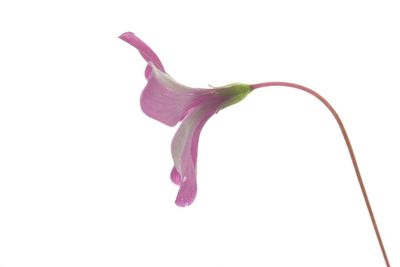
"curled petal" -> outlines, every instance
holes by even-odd
[[[177,205],[182,207],[190,205],[195,199],[197,191],[196,174],[197,156],[198,144],[201,131],[204,125],[207,121],[218,109],[225,99],[220,97],[214,97],[202,105],[196,106],[183,121],[173,139],[171,147],[175,168],[181,178],[180,188],[175,202]]]
[[[160,60],[154,51],[144,42],[133,33],[131,32],[126,32],[119,36],[119,38],[125,41],[133,46],[138,49],[138,50],[144,59],[149,63],[153,63],[157,68],[163,72],[165,72],[165,70]],[[151,71],[151,69],[148,65],[145,71],[145,75],[147,79],[149,78]]]
[[[161,71],[152,64],[150,62],[151,73],[147,84],[142,93],[140,102],[143,112],[149,116],[169,126],[174,126],[185,117],[189,110],[199,104],[206,100],[213,95],[215,90],[198,89],[190,88],[179,83],[174,80],[167,74]]]

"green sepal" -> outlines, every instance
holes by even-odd
[[[227,107],[235,104],[241,101],[250,93],[252,89],[251,89],[250,85],[242,83],[234,83],[229,85],[228,85],[221,88],[219,92],[225,96],[229,96],[229,100],[225,101],[220,107],[219,110],[223,109]]]

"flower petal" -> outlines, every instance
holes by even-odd
[[[133,33],[131,32],[127,32],[122,34],[119,38],[125,41],[133,46],[138,49],[138,50],[144,59],[149,63],[153,63],[157,68],[163,72],[165,72],[165,70],[160,60],[154,51],[144,42]],[[145,71],[145,75],[147,79],[149,78],[151,71],[151,69],[148,65]]]
[[[197,191],[196,174],[197,158],[198,144],[201,131],[204,125],[211,116],[216,113],[219,107],[225,100],[224,98],[217,96],[211,99],[205,104],[195,107],[183,121],[173,139],[171,147],[172,155],[174,161],[175,169],[180,177],[180,188],[175,202],[177,205],[182,207],[190,205],[195,199]]]
[[[140,103],[141,101],[141,107],[144,113],[153,118],[169,126],[174,126],[185,117],[189,110],[199,104],[211,97],[216,92],[212,88],[211,90],[190,88],[179,83],[174,80],[167,74],[159,70],[157,67],[150,63],[151,73],[147,84],[142,93]]]
[[[174,166],[173,168],[170,175],[171,179],[171,180],[174,184],[179,185],[181,184],[181,177],[179,173],[178,172]]]

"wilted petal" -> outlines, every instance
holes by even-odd
[[[148,82],[142,93],[140,102],[143,112],[155,119],[170,126],[174,126],[185,117],[188,111],[195,106],[201,103],[214,94],[215,90],[197,89],[191,88],[178,83],[167,74],[157,69],[152,63],[149,64],[152,69]]]
[[[144,42],[133,33],[131,32],[127,32],[123,34],[119,37],[119,38],[125,41],[133,46],[138,49],[138,50],[142,56],[148,63],[152,63],[160,70],[164,72],[165,72],[165,70],[160,60],[154,51]],[[150,66],[147,66],[145,72],[145,77],[148,79],[150,75],[151,71],[151,70]]]
[[[200,133],[204,125],[211,116],[217,111],[219,107],[226,99],[219,96],[216,96],[205,103],[194,108],[187,117],[183,121],[173,139],[171,147],[175,168],[181,178],[180,190],[179,191],[175,203],[179,206],[186,206],[191,204],[195,199],[197,191],[196,175],[197,155],[198,145]]]

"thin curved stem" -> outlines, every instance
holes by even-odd
[[[319,94],[313,90],[301,85],[296,84],[287,82],[267,82],[251,85],[252,90],[263,87],[279,86],[284,87],[289,87],[301,90],[308,93],[312,95],[322,102],[330,111],[335,118],[339,126],[347,146],[353,165],[364,199],[369,213],[370,218],[372,222],[385,262],[387,267],[390,267],[390,265],[384,246],[378,227],[367,193],[364,184],[356,159],[351,143],[343,123],[338,114],[335,110],[326,99]]]

